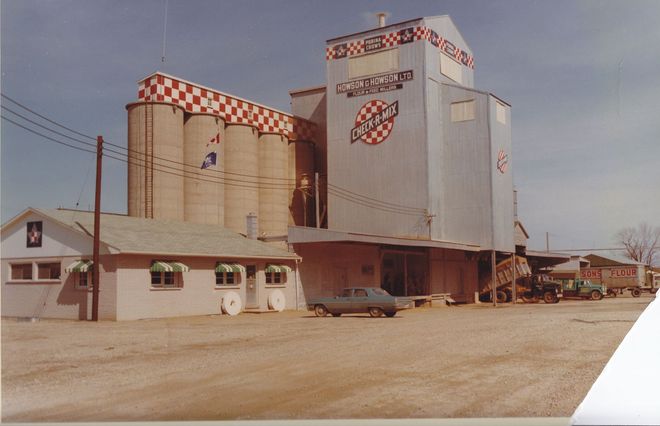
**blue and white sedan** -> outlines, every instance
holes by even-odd
[[[337,317],[345,313],[368,313],[373,317],[379,317],[383,315],[389,317],[393,317],[398,311],[414,307],[414,303],[411,299],[403,297],[395,297],[391,295],[384,289],[377,287],[353,287],[349,288],[344,288],[340,296],[310,299],[307,304],[308,310],[315,312],[316,316],[321,317],[331,314],[333,316]]]

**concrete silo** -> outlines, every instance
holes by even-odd
[[[235,232],[246,234],[246,218],[249,213],[259,213],[259,164],[258,141],[258,130],[253,126],[238,124],[228,124],[225,129],[224,151],[225,159],[224,218],[224,226]]]
[[[186,172],[184,179],[184,221],[224,226],[224,169],[225,123],[223,119],[215,115],[197,113],[199,114],[186,114],[184,126],[184,160]],[[216,152],[216,164],[204,169],[200,167],[209,153]]]
[[[263,133],[259,137],[259,178],[260,183],[259,192],[259,223],[260,233],[269,237],[286,235],[288,230],[289,204],[289,188],[288,157],[288,139],[284,136],[279,134]]]
[[[184,220],[183,146],[184,136],[184,110],[180,107],[171,104],[154,102],[139,102],[127,105],[128,117],[128,147],[129,151],[128,170],[128,212],[129,216],[163,219]]]
[[[313,218],[314,204],[315,203],[313,188],[301,188],[301,179],[305,174],[308,178],[312,185],[313,183],[315,169],[315,145],[313,142],[301,141],[291,141],[288,148],[289,162],[289,177],[292,183],[289,194],[289,201],[290,209],[289,224],[298,226],[311,225],[316,225]]]

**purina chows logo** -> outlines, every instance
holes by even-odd
[[[498,154],[497,163],[497,168],[500,173],[504,174],[506,171],[508,167],[508,156],[503,149],[500,149]]]
[[[384,141],[390,134],[394,125],[394,119],[399,114],[398,101],[388,104],[384,101],[380,100],[371,100],[363,105],[356,116],[355,122],[355,126],[351,131],[351,144],[360,139],[365,143],[372,145],[378,144]]]

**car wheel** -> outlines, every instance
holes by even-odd
[[[593,290],[591,293],[591,299],[594,300],[599,300],[603,298],[602,293],[601,293],[597,290]]]
[[[543,298],[544,302],[548,304],[555,303],[558,299],[557,295],[554,292],[550,291],[546,291],[545,293],[544,291]]]
[[[504,303],[507,301],[507,297],[505,292],[503,291],[497,291],[496,293],[496,297],[497,303]]]
[[[614,297],[617,297],[617,292],[613,290],[609,289],[608,290],[607,292],[608,296]]]
[[[316,317],[323,317],[327,315],[329,313],[328,312],[327,308],[323,305],[316,305],[314,309]]]
[[[340,317],[341,315],[341,313],[332,313],[331,315],[334,317]]]
[[[633,297],[640,297],[641,293],[641,290],[637,288],[635,288],[631,290],[631,293]]]
[[[387,312],[384,314],[388,317],[394,317],[396,314],[396,312]]]
[[[369,309],[369,313],[371,317],[381,317],[383,314],[384,313],[382,309],[377,307],[370,307]]]

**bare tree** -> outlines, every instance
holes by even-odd
[[[660,227],[653,227],[644,222],[637,226],[637,228],[629,227],[619,230],[615,237],[618,243],[623,244],[626,250],[626,255],[631,259],[649,265],[654,265],[660,254]]]

